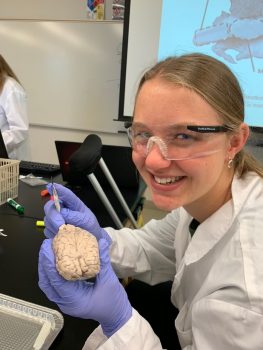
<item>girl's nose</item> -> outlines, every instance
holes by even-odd
[[[159,144],[155,143],[151,145],[151,146],[148,150],[148,152],[145,160],[145,164],[149,167],[153,169],[158,169],[167,167],[170,165],[171,161],[166,159],[163,154],[159,146]]]

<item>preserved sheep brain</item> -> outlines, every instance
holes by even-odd
[[[67,224],[61,226],[58,233],[53,240],[53,249],[56,261],[56,267],[60,275],[62,276],[67,280],[75,280],[93,278],[98,274],[100,267],[98,243],[95,237],[87,231],[75,226]]]

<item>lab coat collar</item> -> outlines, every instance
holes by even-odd
[[[255,173],[249,173],[242,179],[235,175],[233,179],[231,187],[232,195],[232,199],[226,203],[201,224],[198,227],[185,252],[184,261],[186,265],[192,264],[203,257],[206,254],[215,246],[230,229],[233,222],[242,208],[243,208],[252,191],[256,189],[256,183],[261,180]],[[183,215],[189,223],[189,214]]]

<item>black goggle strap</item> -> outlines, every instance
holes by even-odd
[[[223,126],[202,126],[192,125],[188,125],[187,128],[188,130],[201,133],[215,133],[226,132],[230,130],[227,126],[221,125]]]

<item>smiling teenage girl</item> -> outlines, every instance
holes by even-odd
[[[192,54],[165,59],[145,73],[140,83],[135,103],[133,124],[129,130],[129,137],[133,150],[133,160],[149,188],[155,205],[171,212],[162,220],[152,220],[141,229],[135,230],[126,228],[119,230],[100,228],[93,214],[67,188],[56,186],[63,208],[59,214],[51,201],[45,207],[46,236],[53,237],[64,222],[79,226],[93,233],[101,243],[111,242],[110,252],[111,264],[118,277],[132,276],[152,285],[167,281],[173,281],[171,301],[179,310],[175,325],[182,350],[232,350],[243,349],[258,350],[262,348],[263,323],[263,234],[263,169],[254,158],[246,153],[244,147],[249,134],[249,128],[244,122],[244,105],[242,93],[236,78],[226,66],[212,57],[200,54]],[[55,270],[53,254],[50,248],[52,238],[44,243],[40,252],[39,268],[40,274],[40,286],[50,299],[56,302],[63,311],[71,315],[98,320],[101,324],[87,340],[86,349],[135,349],[160,350],[162,346],[147,321],[132,308],[115,275],[105,260],[105,249],[101,247],[103,269],[93,287],[81,283],[82,293],[75,284],[65,285]],[[118,302],[105,297],[106,295],[118,296]],[[107,331],[109,324],[111,331]]]

